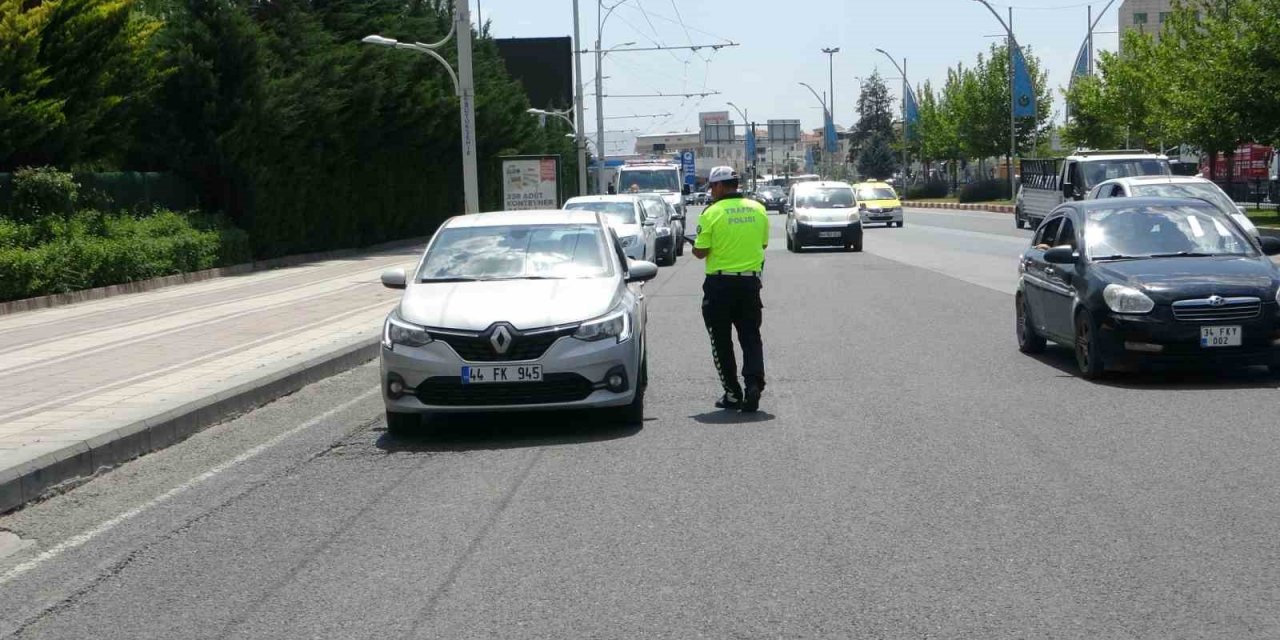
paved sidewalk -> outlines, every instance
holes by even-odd
[[[399,294],[381,287],[378,276],[386,268],[412,265],[422,248],[414,246],[224,278],[0,317],[0,445],[0,512],[25,503],[63,483],[167,445],[221,419],[293,391],[303,385],[375,356],[381,321]]]

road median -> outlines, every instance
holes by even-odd
[[[929,202],[904,201],[903,205],[909,208],[934,209],[941,209],[965,211],[980,211],[1005,214],[1014,214],[1014,205],[978,203],[971,203]]]

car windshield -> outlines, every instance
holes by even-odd
[[[609,276],[612,270],[605,256],[601,228],[595,225],[580,224],[566,225],[524,225],[448,228],[441,230],[427,253],[418,278],[423,282],[484,280],[589,278]]]
[[[813,189],[806,189],[797,193],[796,198],[796,208],[832,209],[837,208],[848,208],[854,206],[854,191],[849,188],[817,188]]]
[[[897,199],[897,195],[891,188],[885,187],[864,187],[859,188],[857,198],[862,201],[891,200]]]
[[[588,210],[602,214],[608,224],[613,225],[633,225],[640,224],[637,218],[636,206],[633,202],[625,201],[588,201],[586,202],[574,202],[568,203],[563,207],[568,210]]]
[[[1234,202],[1229,199],[1219,188],[1214,185],[1206,183],[1166,183],[1164,184],[1144,184],[1132,186],[1131,191],[1133,196],[1167,197],[1174,198],[1197,198],[1209,201],[1224,212],[1230,214],[1238,211]]]
[[[679,171],[673,170],[641,170],[621,171],[619,179],[619,193],[654,192],[676,192],[680,191]]]
[[[1080,163],[1079,167],[1083,174],[1084,188],[1090,189],[1102,182],[1113,179],[1126,177],[1154,175],[1171,175],[1171,171],[1167,160],[1150,158],[1150,159],[1106,160],[1094,160]]]
[[[1256,255],[1251,244],[1222,213],[1208,206],[1160,205],[1119,207],[1089,211],[1085,229],[1085,244],[1089,257],[1095,260],[1133,258],[1234,255]]]

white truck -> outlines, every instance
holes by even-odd
[[[673,160],[663,159],[633,160],[618,167],[614,186],[616,194],[641,193],[659,193],[675,212],[672,216],[672,228],[682,237],[685,231],[687,207],[683,196],[690,191],[684,184],[681,165]],[[683,255],[683,243],[677,243],[676,256]]]
[[[1168,156],[1137,150],[1103,151],[1082,150],[1064,158],[1038,159],[1022,159],[1020,165],[1020,183],[1015,202],[1015,224],[1019,229],[1027,227],[1034,229],[1057,207],[1068,200],[1083,200],[1093,187],[1104,181],[1117,178],[1148,175],[1172,175]]]

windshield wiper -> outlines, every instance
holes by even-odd
[[[468,277],[445,277],[441,278],[425,278],[418,281],[421,283],[446,283],[469,282],[473,282],[480,281],[480,278]]]
[[[1091,259],[1095,261],[1128,260],[1145,259],[1151,256],[1140,256],[1121,254],[1110,254],[1112,255],[1098,256],[1092,256]]]
[[[1149,257],[1156,258],[1190,257],[1211,257],[1218,254],[1212,254],[1200,252],[1195,252],[1181,251],[1179,252],[1169,253],[1153,254]]]

